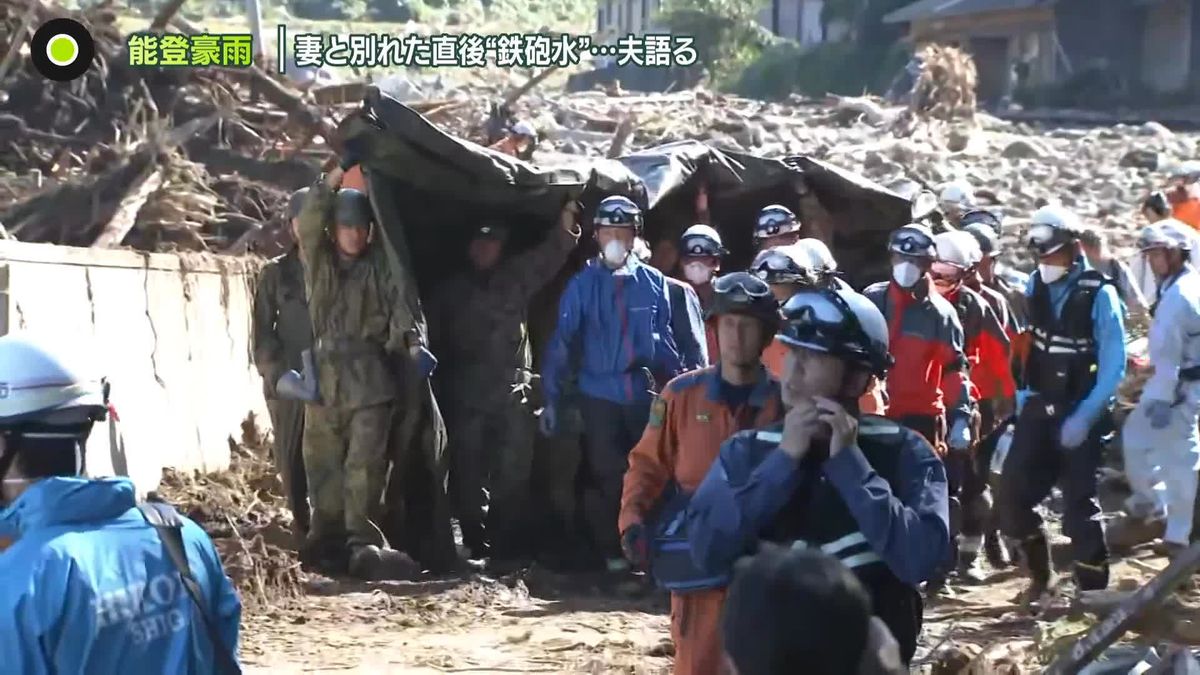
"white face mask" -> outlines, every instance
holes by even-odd
[[[612,239],[604,247],[602,251],[602,258],[608,267],[615,269],[625,264],[629,251],[624,242],[618,239]]]
[[[902,288],[910,288],[918,282],[922,275],[921,268],[912,262],[901,262],[894,265],[892,275],[894,281]]]
[[[1067,274],[1068,268],[1064,266],[1044,264],[1039,264],[1038,267],[1041,278],[1044,283],[1053,283],[1059,280]]]
[[[713,269],[707,265],[701,262],[692,262],[684,265],[684,275],[689,282],[694,285],[700,285],[709,282],[713,275]]]

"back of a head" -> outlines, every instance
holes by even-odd
[[[870,596],[854,574],[838,560],[818,551],[785,549],[766,545],[757,555],[739,564],[725,604],[722,630],[725,649],[739,675],[784,675],[794,673],[829,674],[856,673],[868,641],[869,624],[872,616]]]

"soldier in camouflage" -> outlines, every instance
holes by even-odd
[[[418,571],[407,555],[388,548],[377,524],[388,471],[388,441],[401,384],[398,377],[409,370],[403,360],[413,358],[421,347],[412,316],[400,295],[384,246],[372,238],[373,213],[367,196],[355,189],[338,189],[343,171],[338,167],[312,187],[298,221],[298,240],[315,339],[314,348],[320,401],[307,405],[303,449],[313,514],[306,552],[321,567],[338,570],[345,564],[352,575],[368,579],[408,577]]]
[[[472,558],[516,559],[530,552],[528,514],[533,453],[533,419],[528,396],[532,362],[526,325],[526,308],[537,291],[557,274],[580,238],[577,204],[569,201],[560,214],[559,223],[536,248],[505,258],[502,251],[509,232],[502,224],[484,223],[475,233],[468,247],[471,270],[442,284],[431,301],[428,312],[431,341],[446,363],[439,377],[438,401],[444,402],[450,438],[450,479],[455,513]]]
[[[302,370],[301,352],[312,348],[312,331],[305,291],[303,271],[298,248],[294,246],[289,252],[270,261],[262,270],[254,299],[253,314],[253,346],[256,365],[263,379],[264,393],[271,419],[274,438],[273,455],[288,503],[293,515],[294,533],[301,542],[307,534],[310,518],[304,462],[301,450],[304,422],[304,403],[279,396],[275,390],[275,385],[286,370]],[[309,190],[305,188],[292,194],[288,205],[293,241],[297,241],[297,223],[303,202]]]

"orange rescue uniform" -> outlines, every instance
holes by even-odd
[[[678,376],[669,383],[655,403],[645,433],[629,455],[629,468],[625,473],[618,526],[622,533],[645,518],[658,502],[669,482],[673,479],[685,493],[694,492],[706,476],[724,441],[738,431],[765,427],[781,421],[784,413],[778,384],[764,369],[746,403],[733,410],[723,399],[719,366],[710,366]],[[720,619],[725,589],[671,594],[671,632],[676,651],[674,673],[687,675],[716,675],[722,666]]]

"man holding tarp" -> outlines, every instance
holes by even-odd
[[[298,220],[298,238],[315,340],[315,372],[307,367],[299,382],[307,400],[303,450],[313,514],[305,553],[317,566],[337,571],[345,567],[352,575],[368,579],[409,577],[417,571],[413,562],[405,555],[388,547],[376,524],[388,473],[387,446],[402,388],[401,375],[411,371],[403,361],[424,353],[411,315],[399,291],[384,245],[373,233],[374,215],[366,194],[351,188],[338,189],[344,169],[337,168],[313,185]]]
[[[532,464],[533,423],[528,398],[532,364],[526,328],[526,309],[536,292],[552,278],[563,265],[579,239],[578,206],[573,200],[564,205],[558,224],[535,249],[503,258],[508,231],[502,223],[482,223],[475,231],[467,250],[472,270],[443,283],[429,304],[430,335],[447,365],[443,369],[439,398],[446,405],[451,437],[451,478],[456,512],[462,531],[464,544],[475,558],[513,559],[529,552],[520,542],[529,538],[526,516]]]

